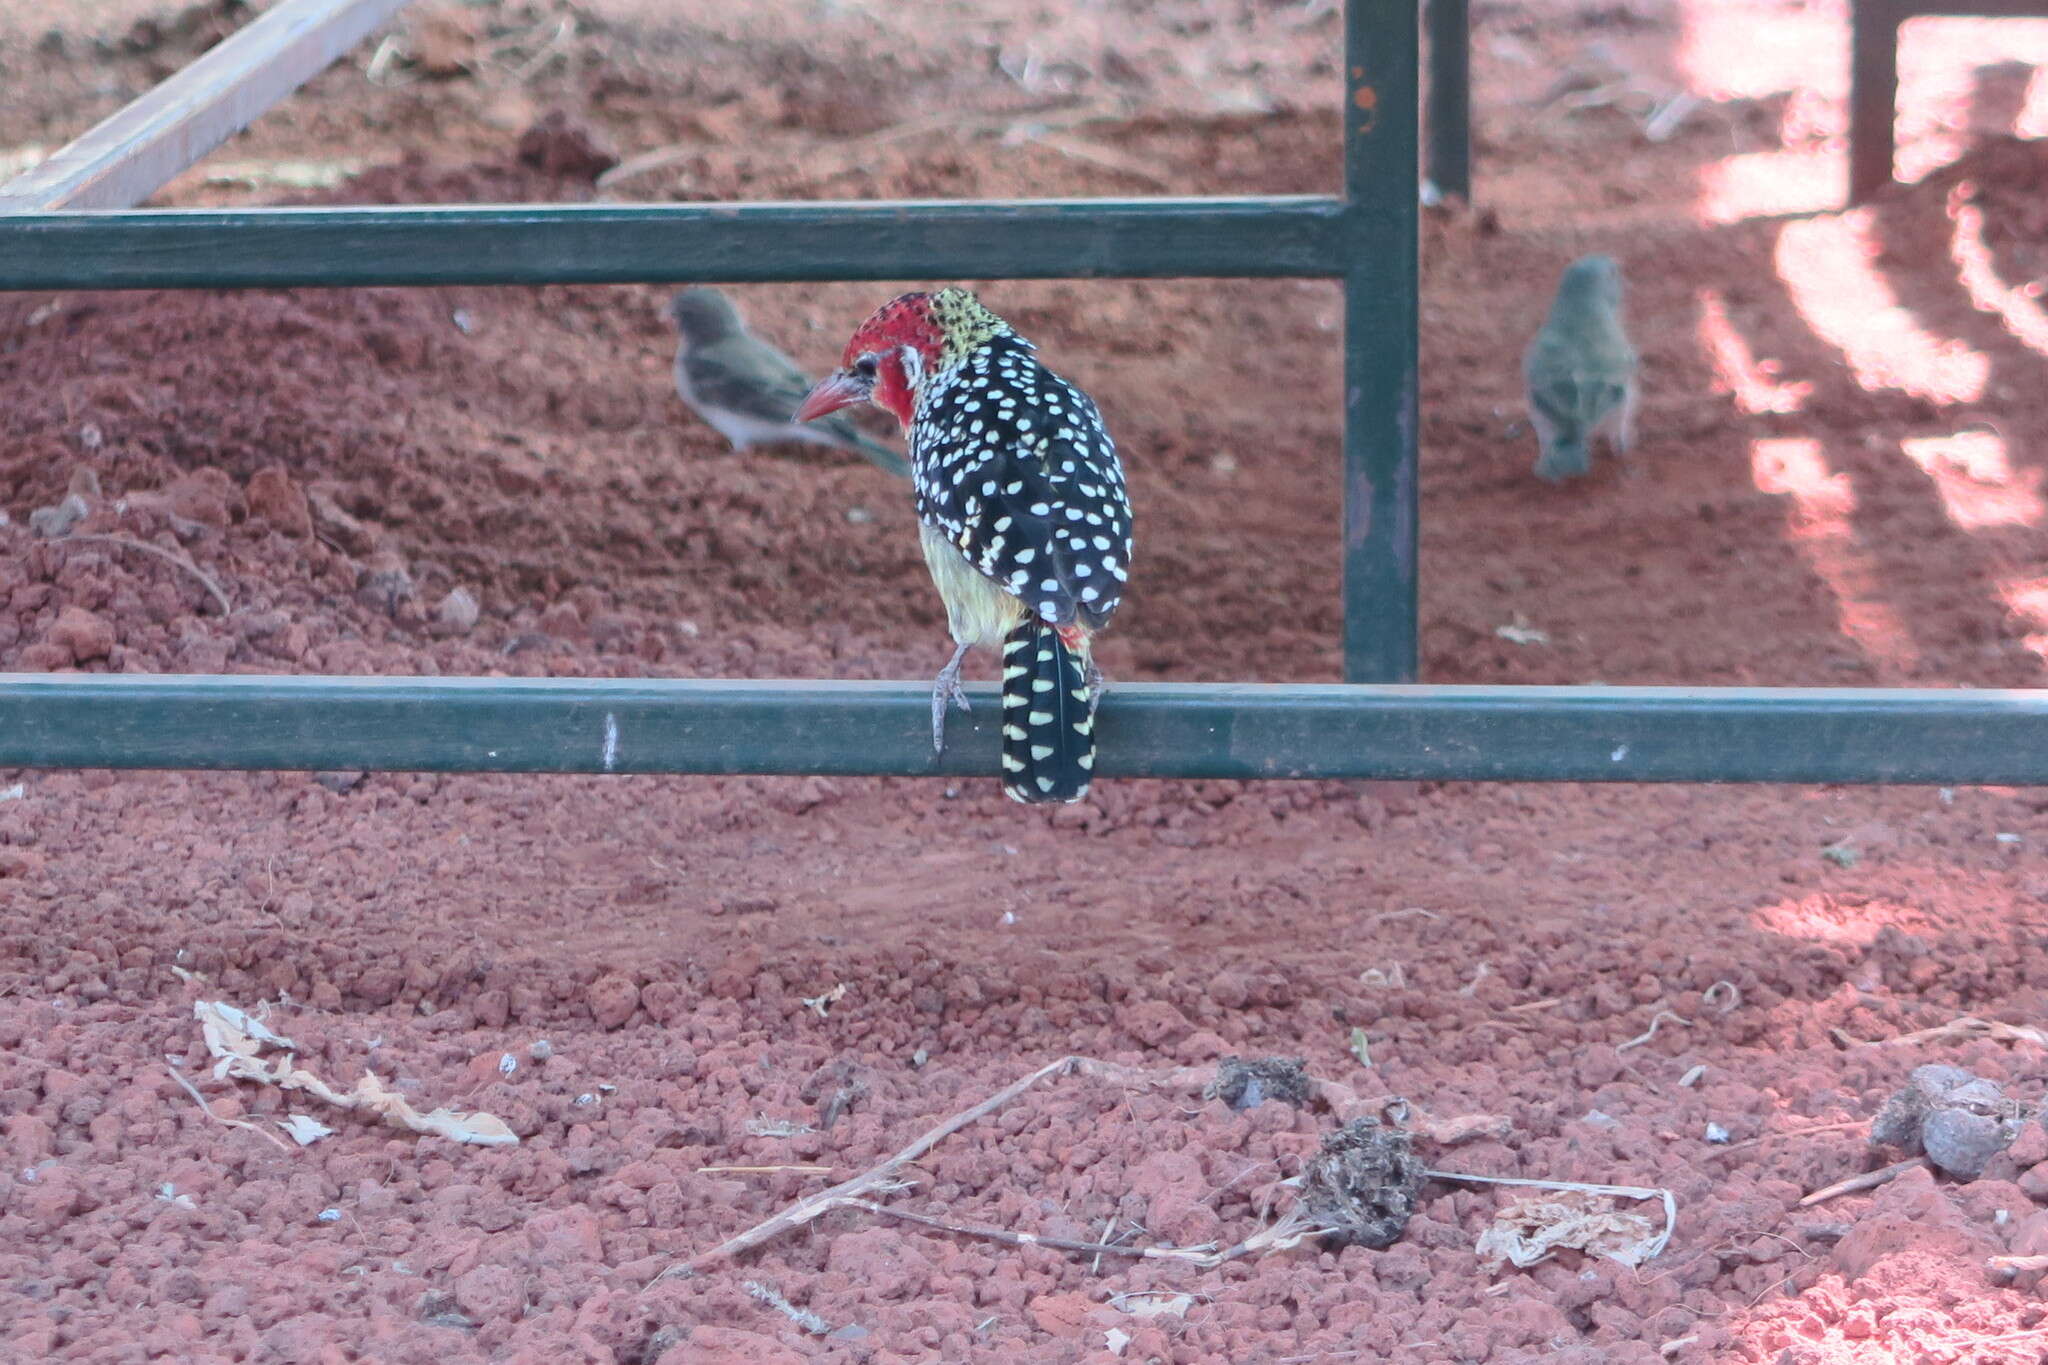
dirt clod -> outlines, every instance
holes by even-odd
[[[2018,1101],[2008,1098],[1999,1083],[1947,1064],[1928,1064],[1915,1069],[1906,1085],[1889,1097],[1872,1123],[1869,1139],[1873,1145],[1896,1147],[1909,1153],[1922,1152],[1937,1166],[1960,1180],[1975,1180],[1994,1156],[2006,1149],[2019,1134],[2027,1113]]]
[[[1298,1106],[1307,1102],[1314,1092],[1302,1058],[1270,1057],[1247,1062],[1235,1054],[1220,1059],[1215,1078],[1203,1092],[1205,1098],[1220,1098],[1234,1110],[1252,1109],[1269,1098]]]
[[[28,524],[35,533],[46,538],[58,538],[68,533],[89,514],[90,508],[85,499],[75,494],[69,494],[56,504],[33,509],[28,516]]]
[[[1423,1161],[1412,1152],[1410,1134],[1365,1115],[1324,1137],[1319,1153],[1308,1163],[1302,1178],[1303,1211],[1316,1225],[1332,1229],[1324,1237],[1325,1245],[1383,1248],[1394,1244],[1405,1230],[1425,1179]]]
[[[592,182],[605,171],[620,163],[618,153],[588,126],[574,120],[565,111],[553,110],[544,115],[520,135],[516,154],[521,163],[547,175]]]

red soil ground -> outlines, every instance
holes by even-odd
[[[484,1361],[1091,1360],[1165,1361],[2022,1361],[2048,1344],[2036,1273],[1987,1272],[1987,1255],[2048,1252],[2048,1132],[2037,1127],[1972,1185],[1925,1174],[1802,1210],[1802,1193],[1877,1164],[1857,1126],[1917,1063],[1953,1060],[2037,1098],[2048,1064],[2031,1044],[1878,1041],[1968,1014],[2030,1024],[2048,1014],[2048,803],[2026,791],[1105,783],[1083,808],[1021,812],[986,782],[30,773],[1,775],[0,907],[0,1356],[24,1360]],[[1859,215],[1829,213],[1840,183],[1842,5],[1477,6],[1479,205],[1429,220],[1424,256],[1424,655],[1434,682],[2040,685],[2048,644],[2039,237],[2048,166],[2004,61],[2048,56],[2042,25],[1935,27],[1907,61],[1905,161],[1932,175]],[[788,451],[735,457],[672,396],[658,289],[550,289],[0,297],[0,669],[920,678],[946,649],[902,490],[862,463]],[[615,193],[649,199],[1327,191],[1335,186],[1335,17],[1316,3],[985,7],[788,6],[786,15],[612,1],[480,10],[474,36],[422,14],[382,63],[372,42],[222,154],[253,186],[183,176],[166,202],[585,199],[592,185],[517,164],[519,129],[558,106],[627,153],[680,149]],[[1155,1068],[1282,1053],[1378,1102],[1506,1122],[1429,1160],[1472,1171],[1670,1188],[1680,1211],[1669,1249],[1635,1271],[1575,1254],[1493,1276],[1472,1245],[1512,1193],[1435,1184],[1392,1249],[1278,1252],[1213,1269],[1013,1248],[842,1211],[694,1278],[655,1277],[1067,1052]],[[1130,463],[1141,545],[1128,606],[1101,652],[1111,678],[1326,680],[1337,676],[1336,294],[1320,283],[989,284],[985,295],[1100,399]],[[1334,1116],[1070,1078],[1043,1084],[915,1162],[892,1205],[1030,1233],[1186,1246],[1247,1236]],[[1622,258],[1648,390],[1640,456],[1557,491],[1531,480],[1516,361],[1561,265],[1590,249]],[[166,8],[131,0],[0,20],[0,147],[59,142],[198,49]],[[210,1075],[191,1001],[265,1002],[309,1069],[344,1086],[366,1066],[413,1100],[502,1116],[518,1147],[465,1148]],[[762,328],[816,365],[884,291],[866,285],[742,290]],[[27,520],[75,491],[85,529],[186,554],[231,600],[225,614],[196,575],[106,541],[51,544]],[[171,1067],[228,1119],[314,1113],[338,1131],[294,1151],[206,1117]],[[1707,101],[1664,142],[1642,136],[1646,101],[1687,88]],[[1105,118],[1033,135],[1031,111],[1079,100]],[[821,1335],[761,1304],[752,1281],[820,1317]],[[339,154],[379,168],[327,190],[277,184],[333,178]],[[1190,1294],[1183,1312],[1140,1316],[1147,1289]],[[473,627],[441,617],[457,588],[481,604]],[[1537,99],[1569,72],[1593,98]],[[456,74],[419,72],[440,42]]]

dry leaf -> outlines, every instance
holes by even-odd
[[[1527,1195],[1499,1211],[1493,1224],[1479,1236],[1474,1250],[1489,1270],[1497,1272],[1505,1262],[1524,1269],[1543,1261],[1558,1249],[1576,1249],[1634,1267],[1656,1254],[1661,1240],[1649,1217],[1618,1209],[1603,1198],[1575,1191]]]
[[[1109,1302],[1119,1311],[1134,1317],[1148,1318],[1164,1315],[1182,1316],[1194,1302],[1192,1295],[1185,1293],[1171,1293],[1167,1291],[1138,1291],[1116,1295]]]
[[[815,997],[806,997],[801,999],[802,1004],[813,1011],[821,1018],[826,1017],[830,1006],[842,999],[847,993],[847,986],[843,982],[837,984],[830,990]]]
[[[225,1002],[195,1002],[195,1016],[202,1024],[209,1050],[219,1057],[223,1046],[230,1046],[232,1050],[253,1056],[264,1043],[290,1051],[299,1050],[295,1042],[272,1031],[259,1019]],[[231,1046],[227,1040],[239,1034],[242,1046]],[[216,1075],[224,1074],[220,1067],[216,1067]]]
[[[291,1113],[287,1119],[275,1122],[300,1146],[305,1146],[332,1134],[334,1130],[305,1114]]]
[[[202,1026],[209,1051],[215,1058],[215,1078],[247,1079],[289,1090],[302,1090],[342,1109],[367,1109],[393,1126],[474,1145],[515,1146],[520,1141],[503,1121],[489,1114],[438,1109],[422,1114],[368,1070],[350,1091],[338,1092],[314,1074],[294,1066],[296,1045],[276,1034],[243,1011],[223,1002],[197,1001],[193,1009]],[[284,1056],[273,1059],[261,1056],[265,1044],[287,1050]]]

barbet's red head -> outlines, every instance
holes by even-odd
[[[871,402],[894,415],[907,427],[913,418],[919,392],[930,377],[948,368],[992,336],[1009,330],[1001,320],[982,306],[968,290],[952,287],[932,293],[910,292],[888,301],[858,327],[846,347],[838,370],[817,383],[794,414],[794,421],[807,422],[858,402]]]

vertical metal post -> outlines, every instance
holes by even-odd
[[[1902,16],[1898,6],[1886,0],[1854,0],[1851,16],[1852,53],[1849,148],[1849,199],[1852,204],[1861,204],[1893,181],[1894,169],[1898,34]]]
[[[1343,381],[1344,445],[1343,586],[1345,678],[1353,682],[1405,682],[1415,680],[1418,659],[1417,626],[1418,100],[1419,35],[1415,0],[1347,0],[1344,119],[1347,235]]]
[[[1469,31],[1468,0],[1428,0],[1429,72],[1426,130],[1429,147],[1426,173],[1431,184],[1440,196],[1470,201],[1471,193]]]

